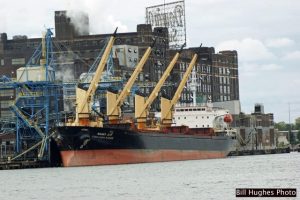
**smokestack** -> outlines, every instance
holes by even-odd
[[[66,40],[75,38],[79,36],[85,35],[89,35],[89,18],[87,14],[83,12],[79,11],[55,11],[55,30],[56,38],[62,40]]]

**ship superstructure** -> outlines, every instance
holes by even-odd
[[[230,125],[232,121],[232,117],[230,114],[228,110],[222,108],[214,107],[213,107],[211,102],[209,102],[204,104],[193,106],[195,105],[176,105],[173,120],[173,126],[188,126],[191,128],[211,128],[215,130],[213,131],[220,131],[231,130]]]

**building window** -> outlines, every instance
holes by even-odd
[[[1,107],[0,105],[1,109],[8,109],[10,105],[10,103],[11,105],[13,101],[1,101],[0,103]]]
[[[16,58],[12,59],[12,65],[24,65],[25,63],[25,58]]]
[[[4,59],[1,59],[1,66],[4,66]]]
[[[13,97],[14,95],[14,90],[0,90],[0,97]]]
[[[13,113],[11,111],[7,110],[1,110],[1,115],[0,113],[1,118],[12,117],[13,115]]]
[[[210,73],[211,69],[210,71],[210,66],[208,66],[207,69],[207,73]]]
[[[231,70],[227,69],[227,75],[230,75],[230,71]]]

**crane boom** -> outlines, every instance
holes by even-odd
[[[117,28],[113,34],[110,38],[104,52],[96,70],[96,71],[88,89],[89,90],[85,90],[78,85],[76,89],[76,117],[74,125],[88,125],[90,112],[91,112],[90,105],[91,99],[92,101],[92,96],[94,95],[98,85],[98,83],[103,72],[108,58],[114,42],[116,36]]]
[[[121,113],[121,109],[120,108],[123,103],[125,99],[130,93],[132,87],[135,81],[142,70],[145,64],[151,53],[152,49],[155,44],[156,40],[154,40],[151,46],[148,47],[143,56],[139,62],[131,76],[124,87],[124,88],[119,95],[116,94],[108,91],[107,94],[107,115],[109,119],[110,123],[111,122],[118,119],[119,118]]]
[[[161,98],[161,120],[162,124],[170,124],[172,123],[173,113],[173,106],[176,104],[180,97],[184,87],[193,68],[195,64],[198,57],[197,53],[196,55],[195,53],[188,67],[172,99],[173,100],[169,100],[165,98]]]
[[[151,105],[158,95],[158,93],[166,80],[169,76],[171,71],[175,65],[179,57],[183,47],[185,46],[183,45],[181,49],[177,52],[168,66],[165,71],[161,78],[158,82],[148,98],[147,98],[146,102],[144,97],[137,95],[135,95],[136,102],[135,105],[135,118],[146,118],[148,114],[149,110],[149,109]]]

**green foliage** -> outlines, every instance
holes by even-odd
[[[295,119],[295,124],[294,129],[299,130],[300,130],[300,117],[299,117]]]
[[[289,135],[291,144],[295,144],[296,143],[296,139],[298,139],[298,143],[300,143],[300,117],[299,117],[295,119],[295,123],[294,124],[290,124],[286,123],[283,121],[279,122],[274,124],[275,129],[278,129],[279,131],[283,131],[298,130],[298,132],[296,136],[295,136],[290,133],[289,132],[290,136]]]
[[[290,129],[293,130],[298,130],[299,132],[297,136],[298,139],[300,139],[299,136],[300,138],[300,117],[299,117],[295,119],[295,123],[294,124],[290,124],[283,122],[279,122],[274,124],[274,127],[280,131],[289,131]]]
[[[295,124],[300,124],[300,117],[299,117],[295,119]]]
[[[280,131],[288,131],[289,129],[289,124],[286,124],[286,123],[282,121],[282,122],[275,123],[275,125],[274,125],[276,129],[278,129]]]

